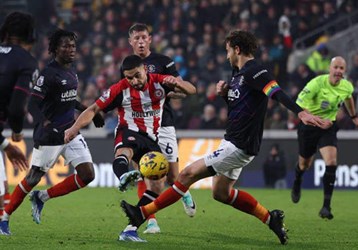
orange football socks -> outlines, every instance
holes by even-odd
[[[235,208],[239,210],[252,215],[256,217],[265,223],[269,217],[269,211],[264,207],[260,204],[258,202],[255,198],[248,193],[240,190],[232,189],[230,193],[230,198],[229,196],[228,204],[232,205]]]
[[[188,187],[186,187],[177,181],[173,184],[173,186],[169,188],[165,191],[153,202],[152,202],[147,205],[141,207],[142,212],[143,214],[146,218],[150,215],[156,213],[157,211],[169,206],[173,204],[181,198],[185,193],[188,189]]]

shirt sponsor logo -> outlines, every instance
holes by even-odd
[[[143,118],[148,117],[159,116],[160,114],[160,109],[156,109],[158,110],[155,110],[144,112],[133,111],[132,113],[132,117],[135,118]]]
[[[77,90],[75,89],[70,89],[72,90],[67,90],[67,91],[62,93],[61,96],[61,102],[71,101],[76,99],[77,95]]]
[[[321,108],[324,109],[328,109],[330,105],[331,104],[327,101],[322,101],[321,104]]]
[[[236,99],[238,99],[240,95],[240,93],[238,89],[232,90],[233,89],[229,89],[228,94],[228,100],[233,101]]]
[[[262,70],[257,73],[253,76],[253,79],[255,79],[264,73],[265,73],[269,72],[265,69],[263,70]]]
[[[136,140],[135,137],[131,136],[130,136],[126,139],[129,141],[135,141]]]

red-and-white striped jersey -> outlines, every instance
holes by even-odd
[[[133,131],[145,133],[154,140],[157,140],[158,129],[160,126],[164,103],[166,95],[170,90],[167,86],[162,85],[164,79],[168,75],[148,74],[148,81],[142,90],[138,90],[132,87],[125,78],[114,84],[95,102],[105,113],[116,108],[118,109],[118,127],[126,127]]]

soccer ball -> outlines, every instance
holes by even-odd
[[[141,174],[145,177],[152,180],[158,180],[166,176],[169,170],[169,163],[163,154],[154,150],[143,155],[141,159],[140,158],[139,166]]]

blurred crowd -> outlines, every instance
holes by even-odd
[[[296,1],[276,0],[207,0],[200,1],[150,0],[134,1],[120,0],[74,1],[64,0],[59,2],[33,0],[33,8],[37,13],[39,28],[39,41],[34,52],[42,69],[50,59],[47,49],[47,34],[58,27],[75,31],[78,36],[78,56],[76,66],[80,82],[79,95],[84,105],[88,105],[94,102],[98,96],[112,84],[118,81],[120,65],[124,57],[132,53],[128,40],[128,29],[135,22],[147,23],[150,27],[152,34],[152,51],[165,54],[173,59],[181,76],[196,85],[198,92],[196,96],[172,100],[177,129],[224,129],[227,111],[224,101],[216,95],[215,84],[219,79],[228,80],[231,75],[231,68],[227,61],[223,40],[228,31],[232,29],[251,30],[259,38],[260,48],[256,56],[265,66],[271,70],[281,86],[294,98],[307,82],[315,76],[328,71],[325,61],[330,60],[331,55],[324,43],[319,44],[313,54],[291,74],[287,73],[286,67],[288,55],[292,50],[294,41],[311,31],[341,16],[348,15],[357,9],[357,1],[312,1],[300,0]],[[277,102],[270,100],[265,125],[266,129],[295,129],[298,122],[297,117],[279,106]],[[358,53],[354,58],[354,66],[347,75],[358,87]],[[342,110],[339,120],[343,129],[355,128]],[[107,114],[106,128],[110,134],[116,123],[116,114]],[[320,34],[312,39],[305,41],[304,46],[308,47],[317,44],[318,40],[332,34]],[[314,68],[314,60],[320,60],[322,68]],[[66,11],[70,14],[67,19],[61,18]],[[41,6],[36,6],[36,2],[41,2]]]

